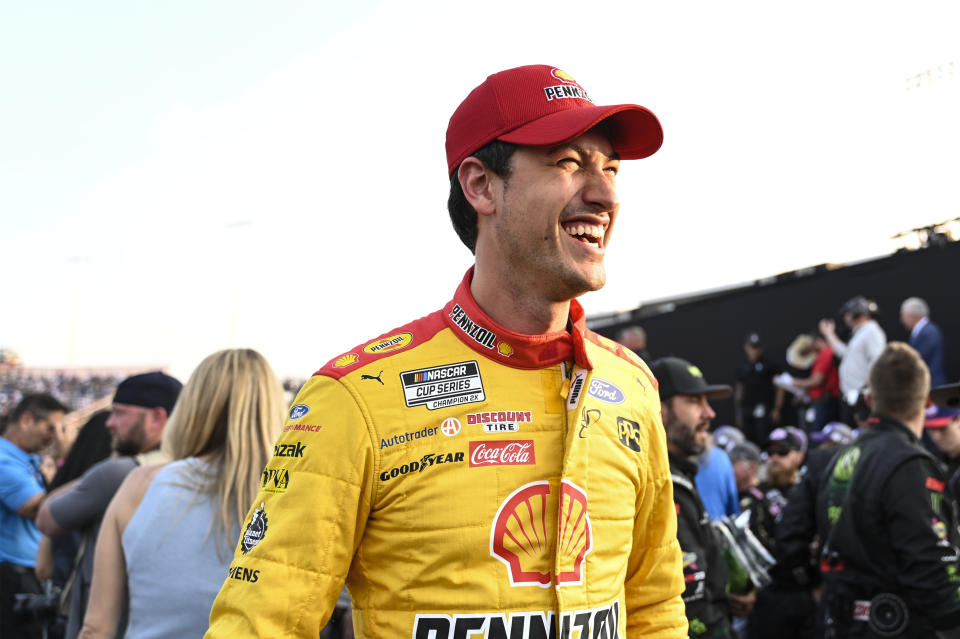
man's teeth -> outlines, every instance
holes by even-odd
[[[570,235],[575,237],[579,236],[583,237],[592,243],[596,243],[596,241],[603,237],[603,227],[600,225],[595,225],[578,223],[564,226],[564,230]]]

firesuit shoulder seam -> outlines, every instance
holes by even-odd
[[[371,481],[369,494],[363,495],[371,508],[375,502],[375,498],[379,487],[378,479],[382,466],[382,456],[378,445],[379,439],[379,432],[368,406],[359,390],[353,384],[349,382],[349,378],[330,378],[342,387],[350,396],[362,416],[368,439],[373,455],[373,480]],[[329,377],[322,369],[316,374]],[[362,486],[362,480],[358,479],[358,484]]]
[[[338,380],[348,374],[377,361],[411,349],[423,344],[431,339],[445,328],[442,310],[437,310],[428,315],[386,332],[374,339],[356,346],[352,349],[335,357],[314,373],[314,375],[324,375]]]

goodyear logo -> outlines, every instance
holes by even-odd
[[[368,344],[363,347],[363,352],[370,354],[381,354],[396,351],[410,346],[413,340],[412,334],[405,332],[379,339]]]
[[[694,377],[701,378],[703,377],[702,371],[698,367],[694,365],[690,365],[687,369],[690,374]]]
[[[356,363],[359,359],[357,354],[353,353],[349,353],[344,355],[337,359],[334,363],[334,367],[340,368],[347,367]]]

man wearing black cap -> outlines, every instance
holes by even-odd
[[[774,385],[773,380],[780,372],[780,368],[764,356],[763,347],[760,337],[757,333],[750,333],[746,338],[743,346],[746,360],[735,372],[736,382],[734,390],[735,404],[735,421],[749,440],[760,446],[764,445],[772,427],[780,422],[785,395],[784,389]]]
[[[65,639],[72,639],[77,636],[82,625],[90,584],[92,580],[94,550],[103,514],[126,475],[138,465],[165,461],[159,450],[163,429],[174,406],[182,385],[177,379],[160,372],[153,372],[128,377],[117,386],[111,414],[105,426],[111,431],[115,456],[92,467],[79,479],[69,483],[52,492],[41,506],[36,523],[44,534],[51,537],[74,532],[81,532],[84,538],[79,552],[81,559],[75,581]],[[121,633],[126,621],[125,614],[120,627]]]
[[[819,324],[820,331],[829,343],[831,348],[840,361],[838,374],[841,394],[841,421],[853,426],[853,407],[861,390],[866,386],[871,366],[880,354],[886,343],[886,334],[874,318],[879,310],[876,303],[859,294],[848,301],[839,309],[845,324],[852,332],[848,344],[841,341],[837,335],[835,322],[831,319],[822,319]]]
[[[684,573],[686,588],[683,596],[692,636],[715,638],[734,637],[731,625],[731,606],[738,615],[746,615],[752,605],[754,595],[728,595],[726,591],[728,573],[719,540],[710,524],[695,484],[697,465],[695,458],[705,450],[709,426],[715,414],[708,400],[730,397],[732,391],[729,386],[708,384],[699,368],[680,358],[666,357],[655,361],[651,368],[659,384],[662,419],[665,431],[676,506],[678,539],[684,555]]]
[[[804,457],[804,445],[791,427],[775,429],[770,435],[766,448],[766,479],[757,486],[763,497],[763,506],[766,510],[758,536],[771,553],[776,555],[777,530],[783,513],[788,505],[790,496],[800,477],[800,470]],[[775,582],[760,589],[755,606],[748,621],[748,639],[808,639],[813,631],[814,603],[808,590],[782,586]]]

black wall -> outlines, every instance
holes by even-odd
[[[734,290],[706,299],[685,303],[679,300],[674,311],[649,316],[643,307],[634,312],[632,320],[595,329],[614,340],[618,331],[627,325],[638,324],[647,331],[648,349],[653,358],[670,355],[684,358],[699,366],[710,383],[734,384],[734,369],[745,360],[742,345],[747,333],[756,332],[764,339],[766,356],[786,369],[785,350],[799,333],[812,331],[820,318],[829,317],[836,319],[839,335],[846,340],[848,333],[837,311],[845,301],[857,294],[876,300],[880,308],[878,320],[890,340],[908,340],[908,333],[899,321],[899,306],[906,297],[920,296],[931,306],[931,318],[944,331],[947,353],[947,379],[951,382],[960,379],[960,241],[943,246],[896,253],[888,257],[831,270],[824,266],[779,276],[772,282]],[[715,424],[733,423],[733,399],[712,402],[717,413]]]

